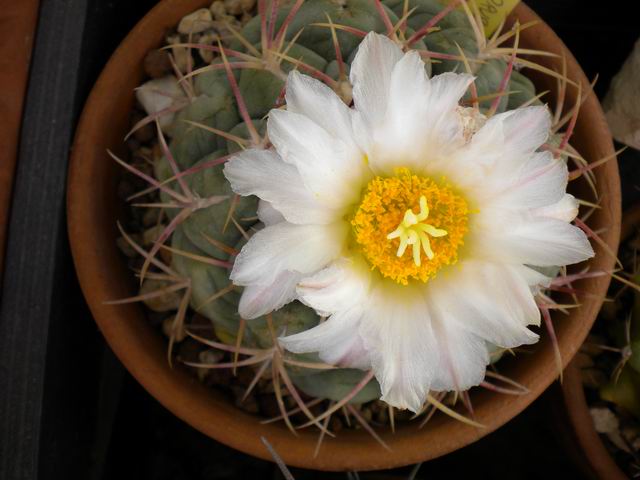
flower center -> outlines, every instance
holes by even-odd
[[[408,245],[413,245],[413,258],[414,262],[417,266],[421,266],[421,245],[429,260],[433,260],[434,254],[430,246],[430,241],[428,235],[435,237],[441,237],[447,235],[447,230],[439,229],[428,223],[422,223],[429,217],[429,210],[426,198],[423,194],[419,199],[420,209],[420,213],[416,216],[411,209],[406,210],[403,220],[395,230],[387,235],[387,239],[400,238],[400,244],[398,248],[397,255],[399,258],[403,255]]]
[[[444,179],[438,182],[431,178],[412,174],[407,168],[400,168],[393,177],[375,177],[367,185],[361,202],[351,221],[355,239],[372,269],[378,269],[383,276],[406,286],[411,278],[425,282],[432,278],[443,266],[455,264],[458,259],[458,252],[468,228],[468,207],[464,198],[456,193]]]

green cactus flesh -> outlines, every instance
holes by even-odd
[[[336,401],[340,401],[352,392],[365,375],[363,371],[355,369],[341,368],[325,370],[312,376],[298,376],[292,375],[292,380],[298,388],[308,395],[315,397],[325,398]],[[372,378],[348,403],[362,403],[380,398],[380,386],[376,380]]]
[[[602,399],[615,403],[631,413],[640,419],[640,374],[628,365],[622,371],[617,379],[613,380],[600,389],[600,395]]]

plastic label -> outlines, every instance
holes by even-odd
[[[466,0],[472,12],[478,12],[482,22],[485,35],[488,37],[493,34],[501,23],[515,7],[519,2],[519,0]],[[448,4],[455,0],[440,0],[445,4]],[[457,8],[461,10],[464,9],[460,4]]]

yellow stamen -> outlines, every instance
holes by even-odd
[[[410,208],[406,210],[403,220],[394,231],[387,235],[387,239],[391,240],[396,238],[400,238],[400,243],[396,255],[399,257],[403,256],[407,245],[413,245],[413,258],[414,262],[417,266],[421,266],[420,249],[421,245],[429,260],[433,260],[434,256],[427,233],[434,237],[441,237],[447,235],[447,230],[439,229],[430,224],[422,223],[429,217],[429,210],[426,197],[423,194],[420,198],[420,212],[416,216]]]
[[[397,169],[393,177],[374,177],[366,187],[361,201],[351,221],[354,233],[355,247],[359,248],[373,269],[377,269],[383,276],[405,285],[412,279],[427,282],[445,265],[451,265],[457,262],[459,248],[463,245],[467,227],[469,211],[465,199],[454,191],[444,179],[437,181],[431,178],[412,174],[407,168]],[[404,255],[410,245],[411,255]],[[421,257],[423,253],[428,261]],[[399,245],[394,241],[399,238]]]

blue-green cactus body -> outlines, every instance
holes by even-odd
[[[346,397],[363,378],[365,374],[362,370],[343,368],[330,369],[319,372],[312,376],[306,375],[302,376],[292,375],[292,379],[297,387],[310,396],[339,401]],[[381,394],[378,382],[374,378],[369,383],[352,398],[349,403],[362,403],[373,400],[379,399]]]
[[[206,198],[218,195],[225,195],[229,198],[218,204],[194,211],[183,223],[184,231],[189,240],[212,257],[223,259],[227,256],[221,249],[210,242],[207,237],[217,240],[228,246],[235,245],[243,235],[232,221],[227,222],[228,213],[234,203],[233,216],[244,230],[248,230],[255,221],[258,200],[254,197],[236,197],[229,184],[223,174],[223,165],[216,166],[204,169],[188,177],[188,184],[191,190],[202,198]],[[227,151],[220,150],[215,153],[204,158],[201,162],[214,158],[223,156]]]
[[[474,32],[464,12],[453,10],[436,23],[439,31],[433,32],[424,37],[424,41],[429,51],[451,55],[460,56],[461,49],[468,61],[471,72],[476,78],[475,83],[479,97],[491,95],[497,92],[507,69],[507,60],[496,58],[485,58],[479,50]],[[517,71],[512,71],[505,91],[511,93],[500,100],[497,110],[498,113],[521,106],[535,96],[535,88],[531,81]],[[443,4],[437,0],[409,0],[408,5],[409,10],[415,9],[413,14],[409,18],[407,23],[411,27],[418,30],[443,9]],[[437,59],[432,65],[433,74],[438,74],[446,72],[467,72],[466,67],[462,61],[449,59]],[[387,0],[383,2],[398,15],[403,15],[404,0]],[[480,103],[481,110],[488,110],[491,106],[494,99],[487,99]],[[471,94],[467,93],[466,98],[470,99]]]
[[[273,107],[283,90],[285,84],[284,79],[267,70],[260,70],[246,69],[241,72],[239,85],[240,91],[246,103],[249,115],[253,118],[260,118],[266,115]],[[327,62],[323,57],[299,44],[294,44],[287,50],[286,54],[293,61],[282,60],[280,67],[283,73],[287,73],[295,67],[295,61],[301,61],[321,72],[325,69]]]
[[[316,24],[331,22],[364,31],[387,32],[372,0],[306,0],[287,29],[285,47],[288,60],[274,54],[280,68],[234,69],[233,73],[253,123],[260,135],[264,135],[266,127],[265,117],[281,95],[287,73],[294,68],[306,72],[296,61],[301,61],[334,79],[339,79],[339,66],[330,29]],[[170,147],[180,169],[184,170],[239,151],[241,147],[237,143],[187,123],[196,122],[251,141],[249,132],[238,111],[238,107],[224,69],[202,72],[194,78],[195,99],[175,116]],[[231,262],[234,258],[210,242],[206,237],[238,250],[247,242],[238,228],[227,220],[231,205],[235,203],[233,217],[249,235],[263,226],[257,222],[257,200],[254,196],[236,198],[222,172],[222,164],[188,175],[185,180],[190,189],[202,199],[223,195],[230,197],[218,204],[196,210],[178,226],[173,235],[172,246],[178,250]],[[230,285],[228,269],[173,253],[172,265],[181,275],[191,278],[193,308],[211,321],[219,338],[226,343],[235,343],[240,320],[238,309],[242,288],[237,287],[215,300],[209,299]],[[439,31],[431,33],[414,44],[412,48],[458,56],[460,47],[469,60],[479,96],[495,94],[508,63],[502,58],[482,59],[471,27],[463,11],[452,11],[438,23]],[[315,311],[298,302],[293,302],[267,316],[247,321],[243,339],[244,346],[267,349],[273,347],[273,336],[269,320],[276,335],[292,334],[312,328],[321,320]],[[297,388],[309,395],[338,401],[348,394],[363,377],[363,371],[341,368],[322,370],[287,364],[287,369]],[[514,70],[507,90],[517,92],[500,100],[498,111],[514,108],[530,100],[536,94],[532,82]],[[408,0],[409,9],[416,9],[408,21],[407,37],[420,28],[444,7],[438,0]],[[347,76],[361,37],[337,28],[336,32]],[[435,60],[426,64],[427,73],[466,72],[460,60]],[[241,34],[261,52],[260,18],[256,16],[242,28]],[[351,402],[358,403],[380,398],[380,387],[373,379]],[[384,7],[394,25],[404,13],[404,0],[383,0]],[[165,157],[154,162],[155,177],[164,182],[173,175]],[[286,356],[300,362],[315,363],[320,361],[317,354],[294,355],[285,351]],[[291,8],[290,4],[281,7],[276,19],[275,32],[279,29]],[[250,53],[240,41],[232,40],[229,45],[234,50]],[[494,100],[488,99],[481,102],[482,109],[487,110]],[[166,209],[167,215],[173,220],[179,209]],[[165,204],[174,200],[162,191],[161,199]],[[180,191],[176,181],[168,183],[169,188]],[[243,61],[230,55],[229,62]],[[297,35],[295,45],[287,43]],[[218,58],[211,63],[219,65],[222,61]]]
[[[238,124],[231,129],[229,133],[235,136],[242,138],[250,138],[249,129],[247,125],[244,121]],[[265,135],[266,131],[266,121],[262,119],[257,119],[253,118],[251,123],[255,129],[261,137]],[[229,154],[233,154],[238,152],[242,149],[240,145],[234,141],[229,139],[226,144],[227,150]]]
[[[229,284],[228,273],[223,267],[214,266],[178,253],[173,253],[172,267],[180,274],[191,279],[191,306],[195,311],[208,318],[218,327],[232,332],[236,331],[239,318],[237,311],[237,306],[227,300],[226,296],[210,301],[212,296],[221,289],[221,283]],[[193,243],[188,240],[180,226],[172,235],[172,248],[179,251],[201,256],[206,256],[205,252],[198,249]]]
[[[330,18],[333,23],[355,28],[366,32],[371,31],[382,32],[386,31],[384,23],[380,18],[371,0],[313,0],[304,2],[287,29],[286,38],[290,39],[302,31],[296,43],[304,46],[315,52],[328,62],[336,58],[334,45],[329,28],[316,26],[313,24],[327,24]],[[361,38],[350,33],[338,30],[336,33],[343,58],[347,58],[359,45]],[[246,24],[242,30],[242,34],[253,44],[257,44],[260,40],[260,18],[256,16]],[[278,31],[290,10],[290,5],[279,9],[274,30]],[[241,43],[236,41],[231,44],[233,48],[242,49]],[[393,21],[398,21],[396,16],[392,11],[387,10]]]
[[[192,103],[177,114],[174,125],[173,138],[169,148],[181,169],[186,169],[204,156],[224,146],[224,139],[216,136],[203,129],[188,123],[186,121],[194,122],[225,131],[227,131],[239,122],[239,118],[233,97],[222,91],[212,96],[203,94],[194,99]]]

